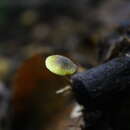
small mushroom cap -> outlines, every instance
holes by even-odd
[[[58,55],[54,55],[47,57],[45,61],[45,64],[48,70],[51,71],[51,72],[61,76],[70,75],[74,74],[77,70],[77,65],[76,65],[68,58],[64,56]]]

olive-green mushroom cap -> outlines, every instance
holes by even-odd
[[[77,65],[76,65],[68,58],[64,56],[58,55],[51,55],[53,56],[48,56],[45,61],[45,64],[48,70],[51,71],[51,72],[61,76],[70,75],[74,74],[77,70]]]

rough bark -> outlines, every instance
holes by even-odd
[[[73,76],[72,75],[73,86],[73,90],[77,100],[80,104],[84,106],[83,114],[85,123],[85,130],[120,130],[124,129],[126,130],[130,129],[129,121],[130,121],[130,91],[130,57],[124,56],[122,57],[116,58],[104,64],[84,72],[79,73]]]

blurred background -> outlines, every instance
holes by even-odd
[[[0,0],[0,130],[12,130],[10,129],[28,130],[76,130],[80,129],[78,124],[75,127],[75,118],[73,121],[70,116],[75,104],[72,94],[62,95],[57,95],[55,91],[69,84],[63,77],[56,76],[47,71],[44,62],[46,56],[54,54],[60,54],[69,57],[75,61],[78,65],[83,67],[80,69],[88,69],[102,63],[105,55],[106,60],[110,55],[111,45],[117,43],[114,41],[120,41],[124,35],[126,35],[126,31],[115,31],[120,25],[127,26],[130,20],[130,0]],[[105,42],[106,36],[109,40]],[[129,34],[128,30],[127,34]]]

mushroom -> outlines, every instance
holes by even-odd
[[[70,75],[75,74],[73,73],[77,72],[77,65],[73,63],[70,59],[64,56],[58,55],[54,55],[47,57],[45,61],[45,64],[48,70],[57,75],[63,76]]]

